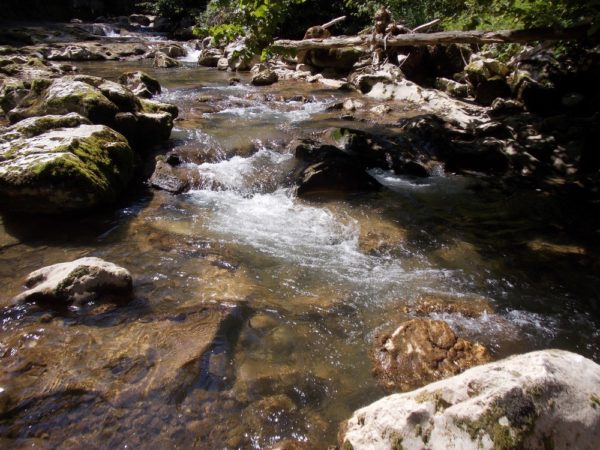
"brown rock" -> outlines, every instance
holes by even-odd
[[[486,348],[481,345],[457,337],[447,323],[443,321],[426,319],[415,319],[402,323],[393,333],[377,336],[375,346],[372,357],[375,363],[373,374],[384,387],[391,390],[407,391],[415,389],[432,382],[455,375],[473,366],[489,362],[490,357]]]
[[[161,52],[157,52],[154,59],[154,67],[165,68],[179,67],[181,64],[176,60]]]

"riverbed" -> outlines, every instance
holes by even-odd
[[[177,196],[147,187],[135,187],[116,209],[82,216],[56,217],[3,216],[0,228],[0,276],[5,304],[20,291],[25,275],[40,267],[85,256],[97,256],[127,268],[134,277],[135,299],[126,306],[111,309],[97,304],[48,317],[47,312],[7,306],[0,313],[0,356],[13,358],[22,351],[24,368],[38,365],[43,374],[54,356],[64,358],[64,371],[79,381],[23,406],[11,417],[0,417],[0,444],[10,447],[45,446],[133,447],[266,448],[288,438],[320,449],[335,444],[338,425],[356,409],[386,395],[372,377],[369,353],[375,335],[414,315],[411,306],[423,295],[487,300],[495,312],[474,318],[440,312],[431,316],[447,321],[459,335],[486,345],[495,359],[544,347],[567,349],[600,362],[600,287],[597,246],[587,233],[578,233],[578,223],[548,195],[532,190],[507,192],[479,178],[454,175],[441,169],[431,178],[414,178],[383,171],[371,172],[386,187],[382,192],[300,200],[287,179],[295,161],[286,145],[295,137],[314,137],[327,128],[344,126],[391,134],[395,128],[370,121],[351,121],[332,106],[354,95],[317,85],[283,81],[265,89],[249,85],[249,75],[222,72],[188,63],[178,69],[156,69],[146,62],[78,63],[80,72],[114,79],[127,70],[143,70],[159,80],[164,90],[156,99],[178,105],[181,112],[168,143],[150,151],[148,159],[177,147],[206,157],[190,166],[200,174],[202,186]],[[144,378],[144,370],[111,367],[111,383],[93,389],[106,355],[145,344],[146,354],[161,357],[162,344],[172,339],[170,326],[181,313],[204,304],[218,304],[234,310],[241,320],[223,332],[222,343],[213,346],[211,361],[188,366],[188,381],[172,391],[107,400],[120,383],[135,383]],[[139,324],[155,317],[170,317],[150,334],[136,331]],[[398,105],[406,116],[420,114],[417,107]],[[82,395],[83,385],[99,393]],[[18,383],[8,395],[21,396]]]

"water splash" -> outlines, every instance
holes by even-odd
[[[197,63],[200,54],[200,50],[196,48],[194,44],[191,44],[187,42],[185,42],[184,44],[183,42],[183,47],[186,51],[186,55],[177,59],[180,61],[190,63]]]

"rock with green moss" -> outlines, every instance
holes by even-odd
[[[154,100],[145,99],[141,99],[141,103],[143,111],[149,113],[155,113],[166,112],[170,114],[173,118],[177,118],[179,113],[178,107],[174,105],[167,103],[161,102]]]
[[[470,82],[475,85],[479,84],[481,82],[494,77],[506,77],[510,71],[506,65],[500,61],[490,58],[482,58],[478,59],[473,59],[465,68],[468,77]]]
[[[83,75],[74,75],[53,80],[41,79],[33,80],[27,85],[12,84],[0,91],[0,103],[5,109],[10,120],[14,123],[29,117],[52,114],[61,115],[74,112],[88,118],[92,123],[106,125],[115,129],[126,137],[134,147],[150,146],[169,138],[173,123],[173,118],[177,116],[177,110],[175,106],[158,102],[144,103],[126,86],[98,77]],[[123,114],[130,118],[124,123]]]
[[[6,113],[17,106],[21,101],[24,98],[28,95],[30,88],[30,83],[16,78],[8,78],[0,81],[0,108]]]
[[[9,119],[14,123],[29,117],[51,114],[64,114],[75,112],[89,118],[92,122],[106,124],[110,123],[115,114],[119,112],[119,108],[112,102],[97,88],[83,81],[77,80],[72,77],[65,77],[54,81],[46,80],[32,80],[30,93],[21,100],[17,106],[8,112]]]
[[[60,302],[57,306],[68,303],[88,301],[109,294],[113,297],[128,298],[132,291],[132,277],[127,270],[114,264],[95,257],[86,257],[70,262],[55,264],[35,271],[29,274],[25,282],[26,290],[12,300],[16,303],[35,301],[42,302]]]
[[[468,96],[468,86],[446,78],[440,77],[436,78],[435,85],[436,89],[442,90],[447,93],[453,97],[460,98],[464,98]]]
[[[66,211],[84,210],[113,203],[125,189],[132,176],[134,168],[134,155],[126,139],[120,134],[105,126],[92,124],[82,116],[73,113],[65,116],[45,116],[26,119],[0,133],[0,205],[3,209],[16,210],[32,213],[56,213]]]
[[[560,448],[595,449],[600,441],[600,408],[597,401],[600,390],[600,366],[592,361],[574,353],[558,350],[545,350],[511,357],[497,362],[476,367],[456,376],[408,393],[391,395],[354,412],[351,418],[342,425],[339,439],[342,448],[365,449],[394,449],[400,441],[403,448],[427,448],[433,450],[455,450],[556,449]]]

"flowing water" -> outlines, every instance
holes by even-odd
[[[25,307],[5,307],[0,316],[0,358],[22,358],[23,376],[47,381],[41,394],[23,380],[0,386],[0,405],[8,395],[32,398],[9,416],[0,416],[0,443],[9,446],[165,447],[228,448],[266,448],[288,438],[321,449],[335,443],[338,426],[353,410],[385,395],[372,378],[368,353],[376,333],[388,330],[412,315],[410,307],[422,294],[448,294],[465,299],[485,297],[496,313],[474,318],[438,313],[462,336],[485,343],[496,358],[536,349],[556,347],[575,351],[600,361],[598,252],[594,239],[574,237],[568,211],[560,210],[552,199],[536,191],[509,195],[474,179],[442,173],[421,180],[381,171],[371,173],[388,188],[379,193],[307,201],[297,198],[286,180],[295,163],[285,146],[295,136],[310,136],[330,126],[349,126],[327,107],[349,95],[311,85],[280,83],[270,88],[252,88],[244,74],[239,84],[229,85],[230,74],[188,65],[176,70],[156,70],[144,63],[82,63],[80,71],[114,79],[125,70],[143,69],[159,79],[164,88],[159,100],[176,103],[182,112],[169,142],[156,151],[160,153],[176,147],[208,157],[188,165],[200,174],[201,188],[179,195],[149,190],[134,191],[116,210],[82,217],[50,218],[4,217],[0,234],[0,277],[6,302],[20,291],[24,276],[39,267],[84,256],[98,256],[128,268],[135,278],[135,298],[130,304],[112,309],[98,304],[48,317],[48,313]],[[217,303],[236,310],[241,320],[224,331],[201,364],[185,365],[185,384],[180,375],[141,396],[134,388],[148,379],[144,361],[156,358],[168,362],[169,354],[195,342],[194,328],[174,339],[174,326],[185,326],[197,305]],[[356,121],[352,126],[383,132],[376,124]]]

